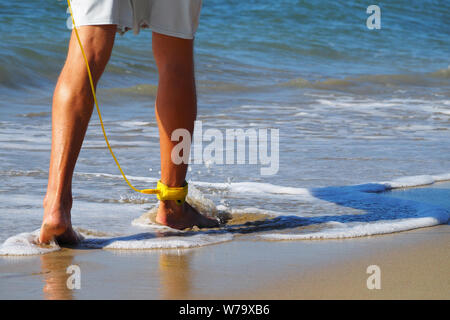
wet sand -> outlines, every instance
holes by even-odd
[[[25,257],[0,257],[0,299],[217,299],[230,298],[237,299],[386,299],[450,299],[450,225],[444,225],[395,234],[355,239],[318,241],[280,241],[276,242],[241,240],[196,249],[135,251],[85,250],[65,248],[61,251],[39,256]],[[367,278],[366,267],[376,264],[381,268],[381,290],[368,290],[366,284]],[[69,276],[66,272],[67,266],[76,264],[81,268],[81,290],[68,290],[66,283]]]
[[[300,262],[297,270],[293,267],[284,274],[283,278],[274,283],[263,285],[250,293],[240,292],[236,298],[244,298],[248,296],[255,299],[328,299],[450,299],[450,226],[446,225],[405,232],[394,235],[389,235],[350,240],[336,241],[326,244],[317,247],[317,254],[328,255],[327,263],[318,265],[313,268],[304,268]],[[367,274],[367,267],[376,264],[381,270],[381,289],[367,289],[367,279],[371,274]]]

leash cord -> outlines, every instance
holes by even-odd
[[[146,194],[160,194],[160,189],[139,189],[133,186],[130,182],[126,176],[117,159],[112,149],[107,136],[104,126],[96,94],[91,72],[89,65],[88,60],[81,42],[75,22],[70,1],[71,0],[67,0],[73,26],[74,31],[80,48],[85,62],[90,84],[91,89],[102,130],[105,141],[110,152],[118,168],[121,173],[123,178],[131,189],[135,190],[134,191]]]

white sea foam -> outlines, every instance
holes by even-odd
[[[249,182],[242,182],[226,184],[203,183],[193,182],[194,184],[203,185],[207,185],[218,188],[226,188],[228,192],[239,193],[251,193],[255,195],[261,194],[265,196],[269,194],[292,195],[309,197],[313,198],[312,191],[313,189],[294,187],[286,187],[267,183]],[[345,186],[344,188],[350,188],[355,191],[364,192],[379,192],[392,189],[406,187],[412,187],[432,184],[437,182],[450,180],[450,173],[443,173],[445,174],[433,175],[424,175],[403,177],[395,179],[391,181],[373,182],[365,184],[349,186]],[[337,186],[334,190],[337,192],[343,192]],[[314,190],[321,189],[322,188],[317,188]]]
[[[261,214],[273,216],[278,216],[282,213],[274,211],[252,207],[248,207],[246,208],[233,208],[230,210],[228,211],[232,214],[249,214],[247,213],[256,214]]]
[[[95,232],[87,230],[82,230],[85,232],[80,232],[84,239],[80,242],[78,246],[83,248],[102,249],[137,250],[150,249],[194,248],[233,240],[233,235],[229,233],[216,233],[210,234],[201,232],[191,233],[173,230],[174,231],[169,233],[157,232],[152,232],[123,236],[108,237],[102,236],[97,236]],[[41,246],[36,244],[39,230],[36,230],[30,233],[22,233],[8,238],[0,247],[0,256],[15,256],[38,255],[60,250],[60,246],[56,243],[52,241],[49,245]],[[102,232],[98,234],[104,235]]]
[[[413,187],[432,184],[436,182],[442,181],[446,181],[450,180],[450,173],[443,173],[445,174],[433,175],[426,175],[410,176],[398,178],[391,181],[381,182],[381,183],[386,185],[389,189],[409,187]]]
[[[233,235],[228,233],[220,234],[192,233],[191,234],[179,232],[178,235],[162,236],[156,236],[155,234],[147,233],[123,237],[111,238],[86,238],[80,245],[91,248],[100,249],[136,250],[155,249],[193,248],[230,241],[233,239]]]
[[[17,235],[11,237],[6,240],[0,247],[0,256],[17,256],[36,255],[43,254],[51,252],[60,250],[60,248],[55,242],[51,242],[48,246],[40,246],[36,244],[38,239],[40,229],[39,229],[29,233],[21,233]]]
[[[140,126],[149,126],[153,124],[151,122],[139,121],[121,121],[120,124],[121,126],[135,128],[133,127]]]
[[[360,237],[387,234],[405,231],[447,223],[449,219],[449,214],[444,210],[434,210],[427,216],[419,218],[415,218],[391,220],[382,220],[372,223],[336,223],[340,226],[336,227],[328,228],[322,231],[306,233],[298,233],[282,234],[270,233],[258,236],[265,240],[310,240],[333,239],[353,238]]]

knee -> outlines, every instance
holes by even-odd
[[[81,52],[76,53],[78,54],[70,55],[69,56],[60,75],[56,89],[56,93],[62,98],[66,99],[70,99],[74,96],[85,96],[90,94],[91,90],[90,81],[85,60]],[[94,86],[95,88],[106,66],[108,60],[105,57],[100,50],[85,50],[86,57],[88,62]]]
[[[59,80],[54,92],[53,101],[56,106],[64,108],[69,108],[73,110],[79,110],[77,112],[90,114],[93,108],[93,100],[89,85],[86,83],[71,81],[71,79],[66,78],[62,77]]]
[[[86,58],[89,64],[89,68],[93,79],[94,85],[96,85],[104,71],[110,57],[109,51],[102,47],[97,45],[98,46],[91,45],[88,41],[84,46],[84,50]],[[83,55],[81,51],[77,47],[77,50],[68,55],[64,68],[74,81],[90,82],[89,81],[87,69],[86,62]]]

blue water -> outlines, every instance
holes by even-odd
[[[279,172],[273,176],[261,176],[259,165],[192,165],[187,178],[216,203],[240,211],[250,207],[281,214],[300,216],[339,214],[360,214],[351,203],[351,196],[341,201],[313,201],[287,193],[286,197],[268,192],[264,183],[306,190],[334,186],[348,189],[344,186],[392,180],[406,176],[448,174],[450,169],[450,3],[446,1],[393,1],[378,3],[381,9],[381,30],[369,30],[366,26],[366,4],[358,1],[235,1],[205,0],[196,37],[195,56],[199,108],[198,117],[206,128],[275,128],[280,130],[280,147]],[[51,136],[50,112],[52,92],[65,58],[70,32],[66,26],[66,1],[0,1],[0,241],[19,232],[29,232],[39,227],[42,213],[41,204],[45,193]],[[157,81],[157,72],[151,52],[151,33],[145,29],[137,37],[130,32],[117,38],[111,60],[99,85],[98,93],[108,133],[119,160],[136,185],[154,182],[159,176],[159,155],[158,136],[153,110]],[[132,193],[121,179],[103,141],[97,117],[94,113],[77,166],[74,182],[74,225],[86,228],[127,233],[131,221],[154,206],[155,199]],[[253,183],[249,190],[258,190],[259,194],[233,192],[232,183]],[[404,213],[398,217],[411,218],[414,214]],[[377,215],[381,220],[383,207]]]
[[[357,1],[231,1],[208,0],[204,2],[196,43],[198,66],[198,79],[223,81],[232,79],[241,83],[251,82],[251,86],[270,84],[291,80],[298,77],[313,80],[375,74],[409,74],[434,72],[448,67],[450,25],[449,18],[450,4],[446,1],[391,1],[379,4],[381,11],[381,30],[368,30],[366,26],[366,4]],[[0,53],[2,58],[1,83],[10,87],[39,84],[44,88],[53,83],[64,60],[69,33],[66,27],[66,1],[0,1],[0,28],[1,36]],[[148,31],[139,36],[127,35],[118,39],[109,70],[111,86],[128,83],[138,75],[155,80],[155,71],[150,52],[150,40]],[[121,77],[126,70],[133,71],[133,75],[125,79]],[[127,59],[128,53],[133,53],[134,59]],[[234,71],[231,75],[224,71]]]

